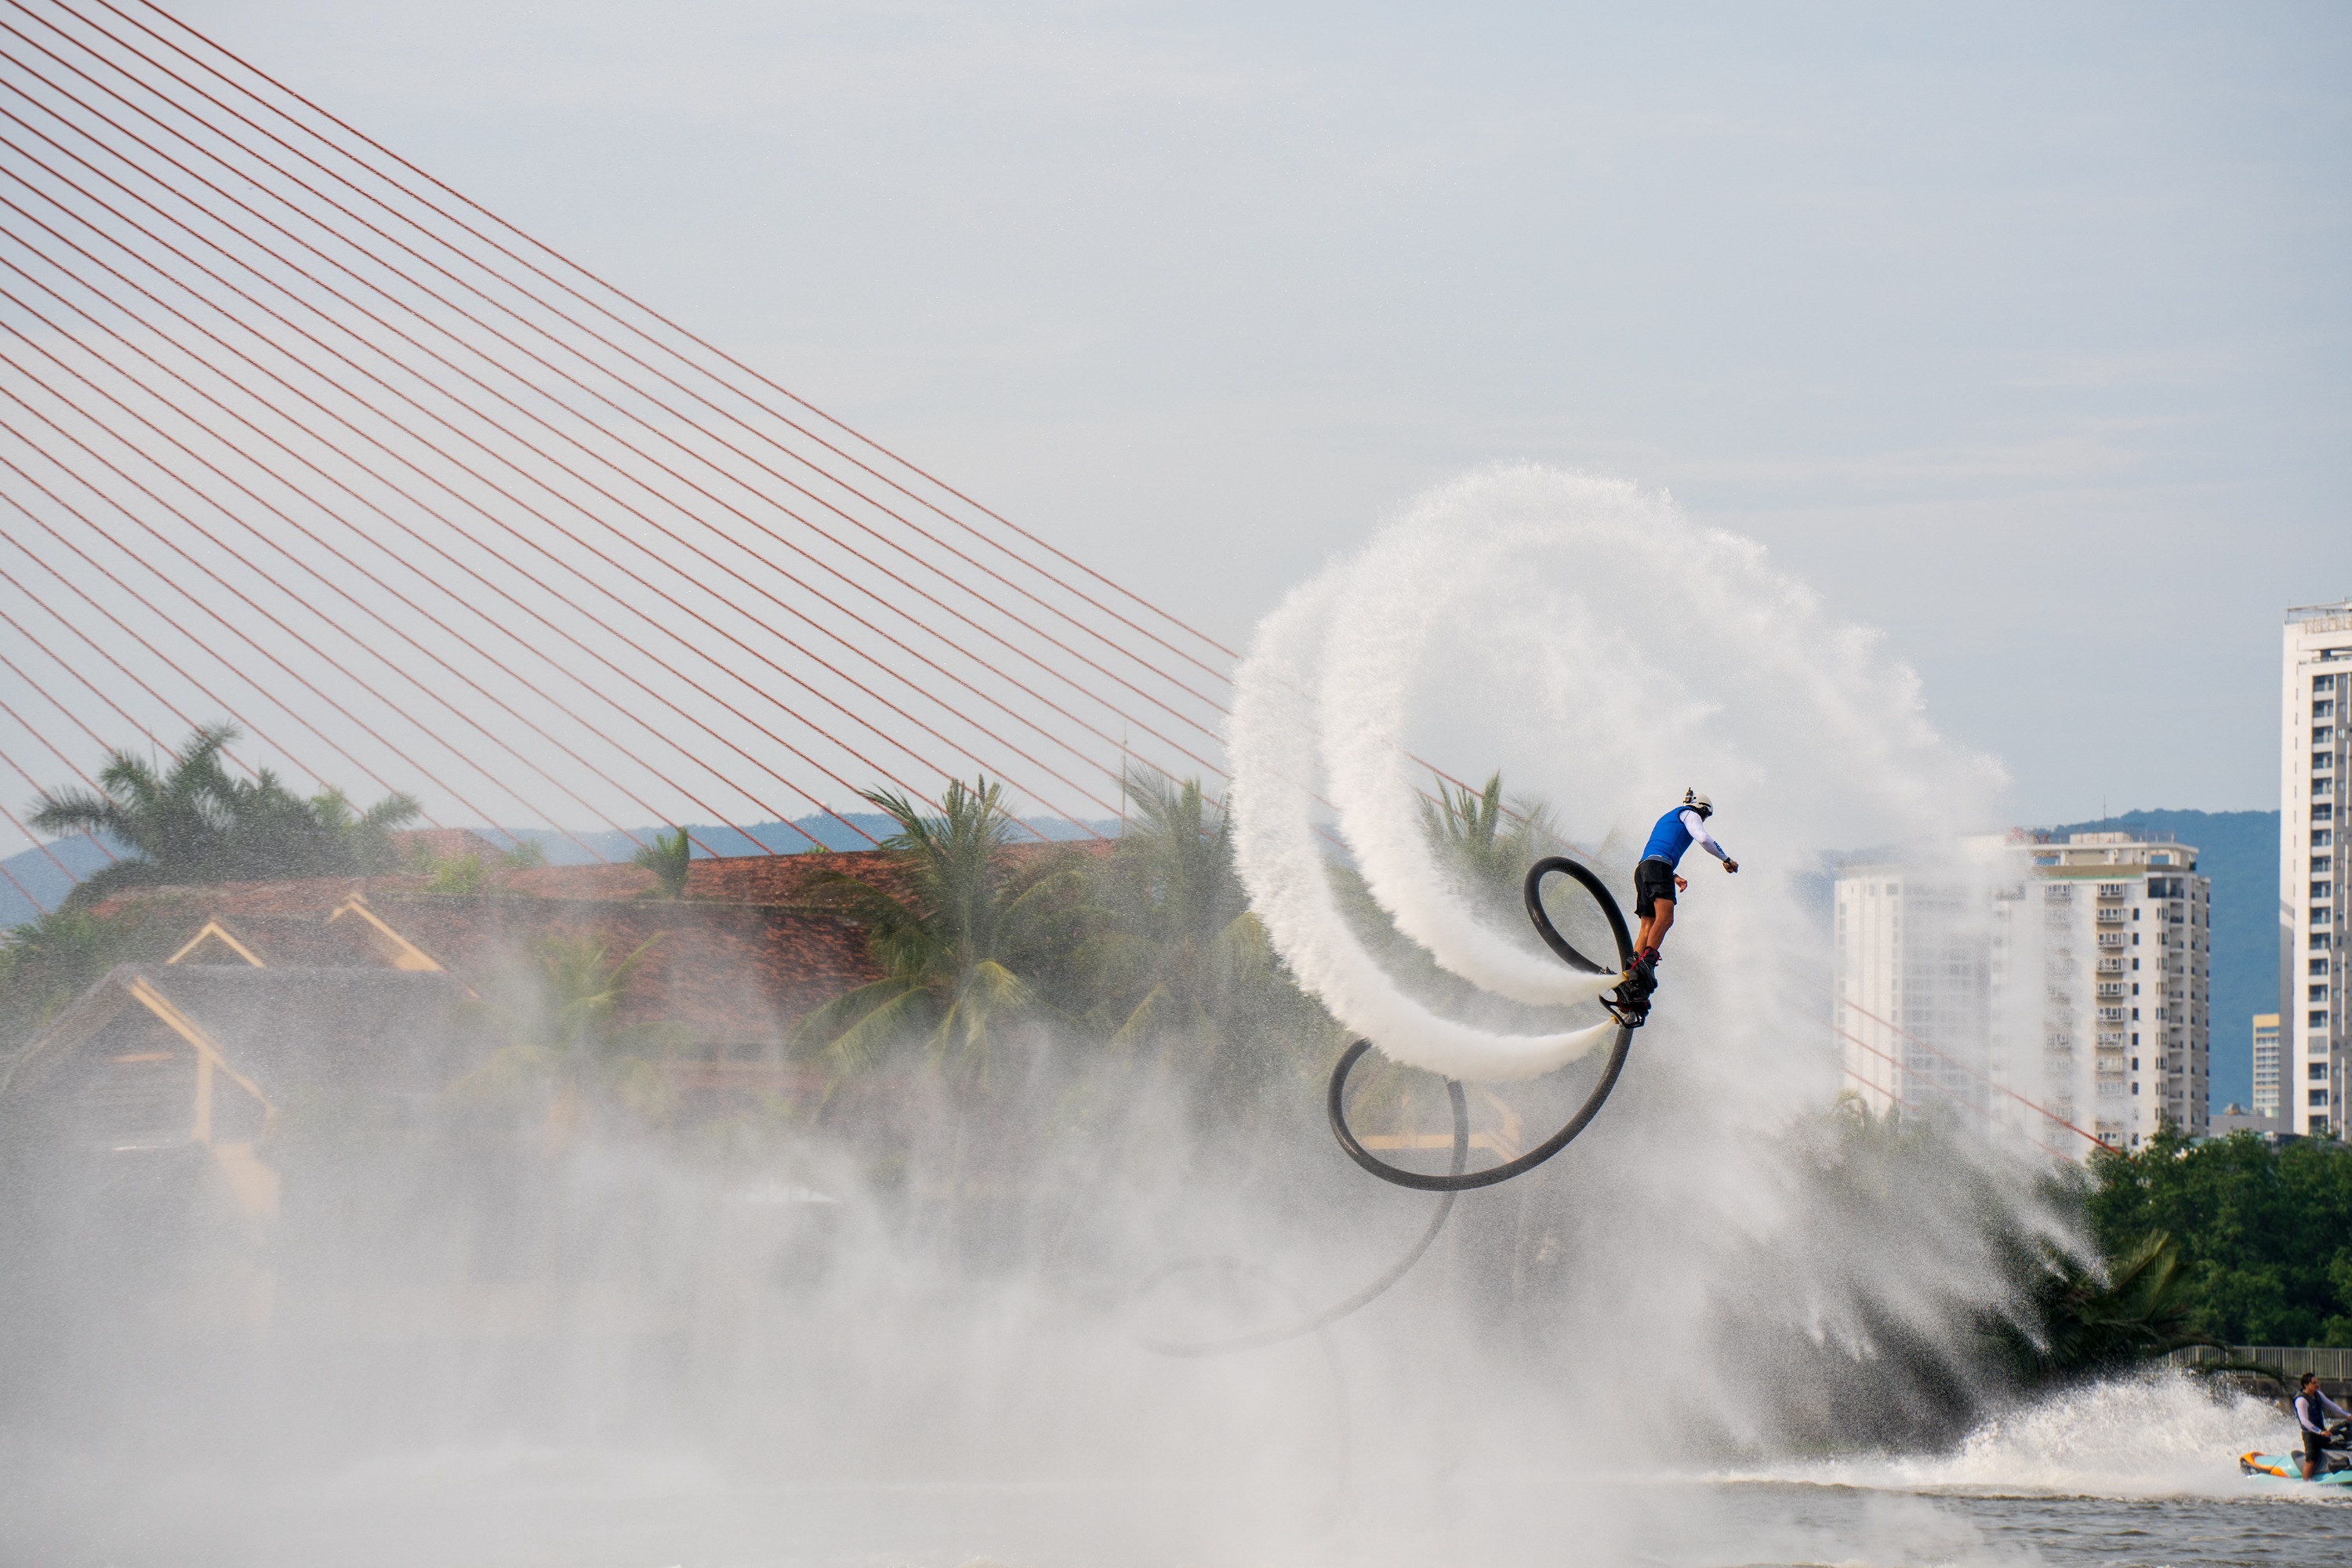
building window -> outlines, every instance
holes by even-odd
[[[2330,847],[2332,841],[2332,830],[2319,829],[2312,832],[2310,836],[2310,847],[2315,849]]]
[[[2334,703],[2332,700],[2314,700],[2312,708],[2312,716],[2315,720],[2332,717],[2334,712]]]
[[[2312,689],[2315,692],[2330,691],[2334,689],[2336,677],[2331,674],[2324,674],[2314,677]]]
[[[2328,1063],[2325,1061],[2312,1061],[2307,1064],[2307,1078],[2312,1079],[2325,1081],[2328,1072]]]
[[[2315,984],[2308,987],[2307,1002],[2315,1004],[2326,1002],[2328,989],[2326,984]]]
[[[2313,901],[2323,901],[2330,899],[2332,883],[2326,881],[2315,881],[2310,884],[2310,897]]]
[[[2326,932],[2312,934],[2308,940],[2308,947],[2315,951],[2327,951],[2330,946],[2330,940]]]
[[[2312,792],[2315,796],[2332,795],[2332,778],[2315,778],[2312,784]]]
[[[2332,803],[2314,803],[2310,808],[2310,819],[2314,822],[2332,821]]]
[[[2328,1014],[2324,1011],[2311,1012],[2307,1017],[2307,1026],[2311,1031],[2324,1032],[2327,1026]]]
[[[2325,1107],[2328,1102],[2326,1090],[2323,1089],[2312,1089],[2307,1093],[2307,1105],[2313,1107]]]

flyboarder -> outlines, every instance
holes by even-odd
[[[1688,888],[1686,880],[1675,873],[1680,858],[1695,843],[1722,862],[1726,873],[1737,873],[1739,865],[1709,833],[1706,824],[1714,810],[1709,796],[1689,789],[1683,803],[1664,815],[1655,825],[1635,869],[1635,909],[1639,921],[1634,962],[1627,972],[1626,985],[1633,1001],[1644,1000],[1656,987],[1655,969],[1664,938],[1673,923],[1677,890]]]

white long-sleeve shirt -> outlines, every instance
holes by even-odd
[[[2309,1394],[2298,1394],[2293,1402],[2299,1424],[2303,1430],[2326,1436],[2324,1412],[2331,1411],[2339,1417],[2352,1418],[2352,1413],[2338,1405],[2315,1386]]]
[[[1702,848],[1720,861],[1727,861],[1730,858],[1725,849],[1709,833],[1704,819],[1696,809],[1686,808],[1681,814],[1680,820],[1685,828],[1691,834],[1694,847]]]

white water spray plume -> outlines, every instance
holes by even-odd
[[[1237,866],[1280,953],[1336,1016],[1397,1061],[1475,1082],[1532,1078],[1581,1056],[1611,1033],[1610,1024],[1521,1035],[1445,1016],[1406,992],[1350,927],[1331,882],[1319,798],[1373,900],[1438,966],[1502,998],[1537,1005],[1591,1001],[1615,980],[1574,974],[1525,937],[1480,920],[1435,852],[1423,821],[1423,757],[1470,757],[1554,805],[1570,839],[1600,846],[1602,865],[1624,871],[1651,823],[1694,785],[1714,795],[1722,833],[1751,871],[1738,886],[1705,886],[1684,910],[1669,974],[1703,973],[1739,994],[1734,1016],[1709,1018],[1715,1049],[1737,1053],[1790,1043],[1773,1012],[1794,912],[1790,871],[1812,869],[1822,848],[1937,836],[1988,821],[2000,769],[1946,744],[1924,720],[1916,677],[1882,655],[1875,633],[1830,619],[1810,589],[1770,566],[1755,542],[1692,524],[1671,501],[1622,481],[1527,466],[1479,472],[1421,497],[1360,553],[1293,593],[1264,625],[1240,673],[1231,731]],[[1661,1010],[1690,1016],[1671,979]]]

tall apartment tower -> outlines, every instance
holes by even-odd
[[[2252,1021],[2252,1114],[2276,1121],[2281,1113],[2282,1099],[2280,1063],[2280,1016],[2275,1014],[2254,1015]]]
[[[2280,882],[2281,934],[2279,1002],[2284,1109],[2294,1132],[2315,1136],[2342,1135],[2346,1116],[2347,1020],[2342,997],[2344,933],[2334,914],[2345,906],[2346,874],[2336,841],[2346,757],[2346,702],[2352,698],[2352,600],[2287,610],[2284,636]]]
[[[2210,887],[2189,845],[2138,840],[2127,833],[2075,834],[2061,846],[2022,832],[1967,844],[1968,870],[1880,864],[1847,866],[1835,879],[1833,1026],[1848,1079],[1874,1109],[1946,1110],[2081,1156],[2099,1142],[2125,1151],[2141,1145],[2166,1121],[2192,1137],[2209,1132]]]
[[[1888,862],[1847,866],[1836,877],[1833,900],[1836,966],[1832,1018],[1849,1084],[1876,1113],[1895,1110],[1909,1113],[1963,1106],[1965,1118],[1987,1111],[1986,1090],[1993,1065],[1990,1030],[1990,929],[1981,879],[1956,867],[1935,868]]]

